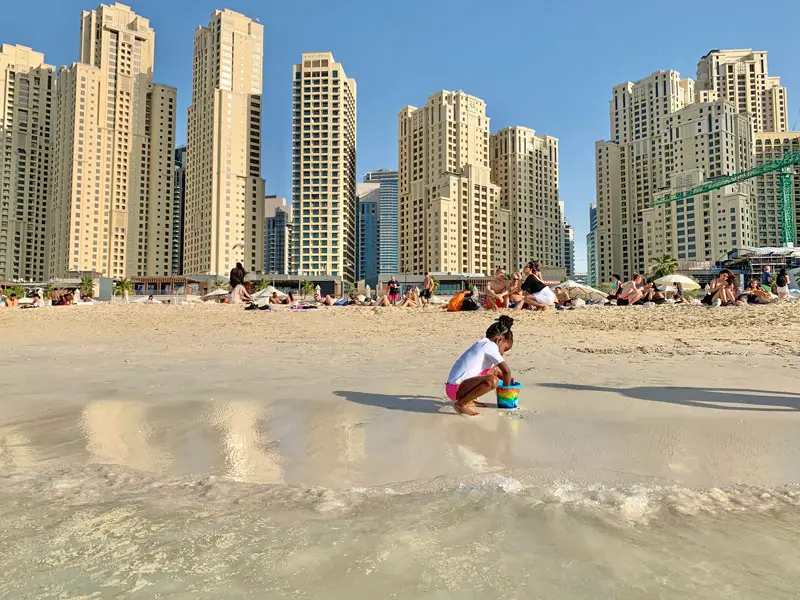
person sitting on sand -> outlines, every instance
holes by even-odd
[[[498,267],[495,272],[495,278],[488,283],[486,293],[486,308],[495,311],[500,308],[508,308],[509,302],[510,285],[506,279],[506,274],[503,268]]]
[[[323,297],[319,294],[314,294],[314,301],[325,306],[333,306],[334,300],[330,295],[326,295]]]
[[[732,271],[723,268],[718,277],[709,284],[708,292],[702,300],[703,304],[714,307],[736,305],[736,278]]]
[[[553,306],[556,301],[556,296],[544,281],[541,275],[541,264],[538,262],[532,262],[525,266],[524,272],[526,278],[521,287],[524,294],[524,302],[517,307],[521,309],[525,306],[529,306],[536,310],[546,310],[549,306]]]
[[[770,293],[763,289],[758,279],[752,278],[748,286],[737,298],[737,303],[742,304],[769,304],[772,300]]]
[[[12,293],[6,297],[5,304],[6,308],[18,308],[19,304],[16,293]]]
[[[509,299],[509,308],[515,308],[523,302],[524,298],[521,286],[522,284],[522,276],[520,272],[515,272],[512,276],[510,286],[508,299]]]
[[[282,300],[278,295],[277,291],[274,291],[270,298],[269,299],[269,304],[283,304]]]
[[[412,308],[416,308],[420,306],[420,302],[417,294],[413,287],[408,286],[407,292],[405,297],[400,306],[401,308],[406,307]]]
[[[486,407],[485,403],[477,402],[478,398],[496,389],[501,379],[506,387],[514,383],[510,370],[504,358],[505,353],[513,348],[512,317],[503,315],[487,329],[485,337],[475,343],[460,356],[451,369],[446,384],[446,396],[454,402],[454,408],[457,413],[473,416],[480,414],[470,408],[471,406]]]
[[[676,304],[689,304],[689,301],[684,295],[682,284],[679,281],[676,285],[676,290],[673,296],[673,299]]]
[[[642,276],[637,273],[633,273],[631,280],[624,285],[617,297],[617,306],[626,306],[636,304],[644,295],[644,285]]]
[[[611,283],[612,287],[607,299],[609,301],[618,299],[619,296],[623,288],[623,283],[620,276],[616,274],[612,274],[611,279]]]

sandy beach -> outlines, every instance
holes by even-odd
[[[440,310],[374,310],[349,308],[294,312],[244,310],[230,305],[146,305],[0,310],[0,330],[5,341],[0,403],[0,535],[11,542],[0,553],[0,565],[8,575],[0,591],[26,590],[17,597],[44,598],[55,589],[77,598],[110,578],[116,591],[148,599],[169,580],[213,597],[247,597],[248,586],[220,596],[210,581],[215,570],[158,576],[170,560],[158,554],[167,541],[152,539],[166,526],[200,535],[188,515],[206,514],[203,528],[238,517],[226,527],[249,540],[244,522],[276,528],[275,518],[306,520],[309,529],[325,515],[369,540],[370,524],[396,521],[392,548],[408,534],[409,518],[396,516],[406,508],[414,516],[452,506],[430,494],[463,494],[465,488],[572,506],[603,505],[603,520],[639,524],[666,510],[668,514],[728,514],[732,509],[751,506],[758,513],[800,505],[800,304],[711,309],[662,306],[515,314],[515,346],[507,357],[514,376],[524,385],[518,412],[481,409],[480,417],[462,417],[445,401],[443,385],[452,361],[482,334],[494,318],[492,312],[449,314]],[[365,555],[376,561],[370,568],[350,557],[336,564],[342,578],[292,593],[292,576],[302,581],[303,566],[317,569],[326,561],[310,549],[332,542],[315,537],[271,538],[267,553],[298,544],[308,552],[298,565],[267,570],[274,597],[342,598],[355,589],[368,589],[343,573],[382,572],[373,547]],[[443,598],[428,591],[447,588],[457,595],[478,576],[486,594],[471,597],[520,597],[523,589],[477,573],[451,581],[447,560],[422,583],[406,581],[408,593],[396,597]],[[153,545],[146,560],[137,554],[124,559],[127,566],[75,574],[80,565],[98,562],[98,543],[111,543],[117,559],[137,544],[114,536],[150,538]],[[32,580],[25,568],[44,544],[59,554]],[[771,598],[783,596],[800,578],[796,567],[788,566]],[[679,560],[670,574],[675,593],[657,597],[693,597],[679,587],[686,576]],[[617,598],[644,589],[615,570]],[[763,523],[736,524],[753,535],[741,546],[761,543]],[[354,512],[373,502],[374,520],[358,521]],[[537,584],[563,590],[564,579],[554,576]],[[569,598],[611,597],[576,588]],[[369,581],[401,586],[391,572]],[[74,578],[54,580],[60,564]],[[729,571],[708,574],[733,585]],[[627,556],[628,563],[647,564],[647,556]],[[600,558],[580,553],[587,566]],[[151,511],[175,510],[158,519]]]

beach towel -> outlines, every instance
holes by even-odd
[[[335,302],[334,302],[333,306],[347,306],[348,304],[348,300],[344,298],[343,298],[339,300],[338,300]]]

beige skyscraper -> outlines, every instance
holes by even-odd
[[[598,226],[596,238],[598,257],[598,273],[600,281],[607,281],[613,272],[627,277],[633,272],[646,272],[640,213],[650,204],[656,192],[668,186],[670,175],[679,164],[678,157],[663,154],[658,146],[665,132],[662,115],[673,113],[692,103],[694,95],[694,80],[682,79],[677,71],[660,71],[636,82],[628,82],[614,86],[609,106],[611,140],[598,142],[595,146]]]
[[[548,267],[564,267],[563,236],[564,230],[559,204],[558,139],[548,136],[536,136],[534,130],[524,127],[509,127],[490,136],[490,161],[493,183],[499,187],[499,207],[509,212],[508,248],[509,256],[507,262],[497,263],[509,269],[517,270],[531,260],[538,260]]]
[[[712,50],[699,61],[697,69],[697,83],[698,101],[728,100],[741,113],[751,116],[756,133],[763,132],[783,132],[788,130],[788,116],[786,88],[781,86],[780,77],[769,77],[767,52],[748,49],[732,49],[730,50]]]
[[[649,266],[652,260],[669,253],[680,261],[714,261],[733,248],[756,245],[756,218],[754,202],[753,181],[744,181],[703,195],[642,210],[641,215],[643,226],[643,263]],[[722,100],[707,103],[697,103],[662,118],[666,134],[658,145],[658,151],[676,160],[676,166],[670,180],[670,187],[656,194],[656,198],[698,185],[707,179],[729,175],[752,168],[752,124],[749,116],[739,113],[732,103]]]
[[[47,203],[50,181],[51,140],[53,119],[52,102],[54,67],[44,63],[44,55],[26,47],[3,44],[0,48],[0,280],[14,280],[19,279],[41,281],[46,278],[46,233]]]
[[[709,95],[695,92],[693,79],[682,79],[676,71],[660,71],[638,82],[615,85],[610,105],[611,141],[596,142],[597,192],[597,229],[595,235],[599,281],[607,281],[613,272],[628,278],[633,272],[646,273],[652,260],[668,252],[680,261],[712,261],[733,248],[756,243],[756,228],[753,182],[745,181],[702,196],[651,208],[650,204],[659,198],[699,184],[708,179],[737,173],[752,167],[752,118],[726,99],[704,101]]]
[[[264,181],[261,177],[261,142],[263,26],[243,15],[229,10],[214,11],[208,27],[199,27],[195,30],[192,102],[188,112],[184,272],[224,275],[240,260],[248,271],[261,271],[263,267],[264,223]]]
[[[112,277],[169,274],[176,95],[175,88],[152,83],[155,35],[148,21],[120,3],[81,13],[80,62],[60,69],[56,89],[56,129],[50,211],[50,276],[60,277],[71,271],[94,271]]]
[[[755,164],[759,165],[781,158],[786,151],[799,151],[798,142],[800,132],[789,132],[787,91],[781,84],[780,77],[769,76],[767,52],[743,49],[739,50],[713,50],[698,63],[698,90],[710,90],[699,94],[726,99],[733,103],[741,113],[751,115],[755,134],[753,150]],[[780,173],[774,172],[757,178],[751,182],[755,186],[757,239],[756,244],[760,246],[781,246],[780,194]],[[795,199],[800,189],[800,182],[795,177]],[[796,227],[800,215],[796,212]]]
[[[300,64],[293,65],[293,182],[292,195],[293,217],[293,267],[299,275],[322,274],[341,277],[350,282],[355,281],[356,244],[355,236],[356,214],[356,113],[357,88],[355,80],[347,77],[343,67],[330,52],[303,53]]]
[[[446,272],[469,274],[490,273],[496,264],[508,262],[508,212],[498,209],[499,187],[492,182],[489,160],[489,122],[484,101],[463,92],[441,91],[430,96],[424,108],[408,106],[400,111],[398,118],[400,271],[409,273]],[[498,239],[498,249],[494,248],[493,239]]]

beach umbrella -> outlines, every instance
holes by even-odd
[[[554,288],[566,290],[570,298],[575,299],[598,301],[604,300],[607,298],[607,294],[592,287],[569,280],[554,286]]]
[[[676,288],[678,283],[680,283],[684,291],[688,291],[699,290],[701,286],[697,282],[690,278],[679,274],[670,274],[672,275],[667,275],[655,280],[655,283],[660,286],[668,286]]]
[[[256,293],[252,296],[253,300],[266,299],[270,298],[274,292],[277,292],[277,296],[282,299],[288,296],[273,286],[268,286],[260,291]]]
[[[229,291],[222,288],[218,288],[202,297],[203,300],[209,300],[218,299],[229,294]]]

